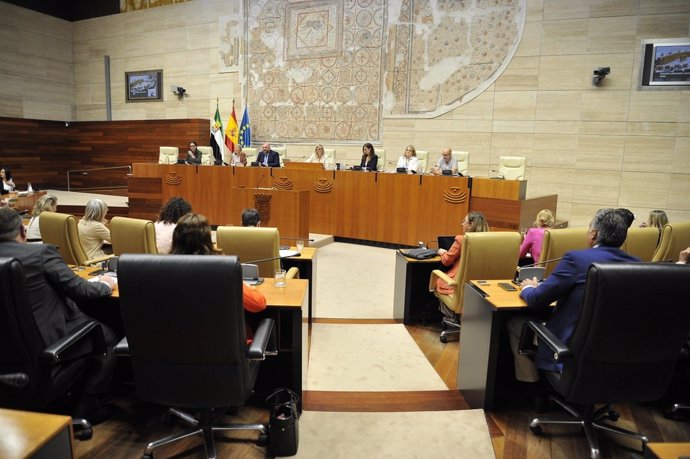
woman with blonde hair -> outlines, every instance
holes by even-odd
[[[416,156],[416,148],[412,145],[408,145],[405,150],[404,154],[398,160],[396,168],[402,168],[406,169],[408,173],[417,173],[418,169],[418,159]]]
[[[447,250],[439,248],[437,252],[441,259],[441,263],[445,266],[453,265],[447,273],[449,277],[454,279],[459,268],[461,256],[462,242],[465,234],[472,232],[489,232],[490,230],[488,223],[484,215],[481,212],[473,211],[467,214],[461,224],[463,233],[455,236],[453,245]],[[447,284],[442,278],[437,279],[436,291],[443,294],[451,294],[455,290]],[[453,317],[455,313],[443,311],[446,316]]]
[[[56,212],[57,208],[57,196],[45,194],[37,201],[33,209],[31,218],[27,227],[27,240],[32,241],[42,240],[42,237],[40,231],[39,221],[41,212]]]
[[[84,216],[78,223],[78,230],[81,242],[88,259],[100,258],[106,255],[102,248],[105,242],[110,244],[111,237],[109,228],[107,226],[106,216],[108,209],[107,203],[100,199],[92,199],[86,204]]]
[[[669,221],[665,211],[661,210],[653,210],[649,212],[648,221],[640,223],[640,227],[656,227],[660,232],[663,228]]]
[[[523,258],[529,253],[530,253],[534,262],[539,260],[541,253],[544,234],[546,229],[552,227],[555,222],[555,218],[552,212],[547,209],[543,209],[538,213],[534,223],[535,227],[528,229],[520,248],[519,258]]]

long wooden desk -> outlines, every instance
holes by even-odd
[[[470,406],[474,408],[492,409],[497,395],[510,389],[515,382],[514,371],[514,364],[507,337],[506,322],[515,313],[525,309],[527,305],[519,296],[519,291],[508,292],[498,286],[499,282],[510,282],[510,280],[489,280],[481,284],[472,280],[465,288],[462,319],[462,331],[460,335],[460,352],[458,358],[457,386]]]
[[[297,267],[299,270],[299,275],[300,279],[305,279],[309,281],[308,307],[308,324],[312,324],[312,318],[316,316],[316,294],[317,254],[318,250],[314,247],[304,247],[301,251],[299,256],[282,258],[281,263],[286,270],[292,267]],[[298,250],[294,245],[290,250]]]
[[[285,288],[274,287],[272,278],[265,278],[263,283],[254,287],[266,297],[268,309],[255,315],[259,318],[270,317],[275,320],[278,346],[278,355],[262,362],[255,386],[256,393],[267,395],[278,387],[287,387],[299,394],[301,400],[303,387],[306,381],[308,356],[307,327],[309,281],[305,279],[289,279]],[[107,324],[119,332],[124,332],[119,313],[119,288],[115,286],[112,297],[87,305],[80,305],[88,315]],[[99,268],[73,269],[81,278],[92,279],[92,273]],[[151,333],[155,333],[154,327]]]
[[[2,431],[0,435],[0,458],[26,458],[30,457],[38,459],[65,459],[74,457],[71,428],[71,418],[66,416],[4,409],[0,409],[0,424]]]

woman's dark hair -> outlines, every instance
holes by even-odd
[[[375,155],[375,151],[373,145],[370,143],[366,143],[363,145],[363,149],[366,148],[371,152],[371,157],[373,158]],[[362,157],[363,158],[367,157],[367,154],[363,152]]]
[[[173,233],[171,254],[205,255],[221,254],[221,251],[214,248],[211,236],[211,227],[206,217],[200,214],[190,213],[184,215],[179,219]]]
[[[184,199],[180,197],[173,197],[161,208],[158,219],[161,222],[173,224],[177,223],[180,217],[192,211],[192,206]]]
[[[5,167],[0,167],[1,170],[2,168],[5,172],[5,180],[9,180],[8,181],[12,179],[12,175],[11,170]]]
[[[196,141],[191,141],[188,143],[193,144],[194,144],[195,147],[198,147],[198,145]]]

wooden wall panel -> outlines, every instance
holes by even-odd
[[[70,122],[68,126],[63,122],[12,118],[0,118],[0,136],[3,140],[0,146],[0,167],[11,168],[18,189],[26,189],[26,183],[32,183],[33,189],[67,189],[67,171],[131,165],[136,162],[158,162],[159,145],[176,146],[184,153],[190,140],[197,140],[201,146],[209,143],[209,119]],[[70,175],[72,190],[123,187],[127,186],[127,170],[123,168],[118,170],[95,171]]]

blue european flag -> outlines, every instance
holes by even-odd
[[[251,132],[250,121],[248,113],[248,108],[246,105],[245,107],[239,130],[239,144],[243,147],[251,147]]]

